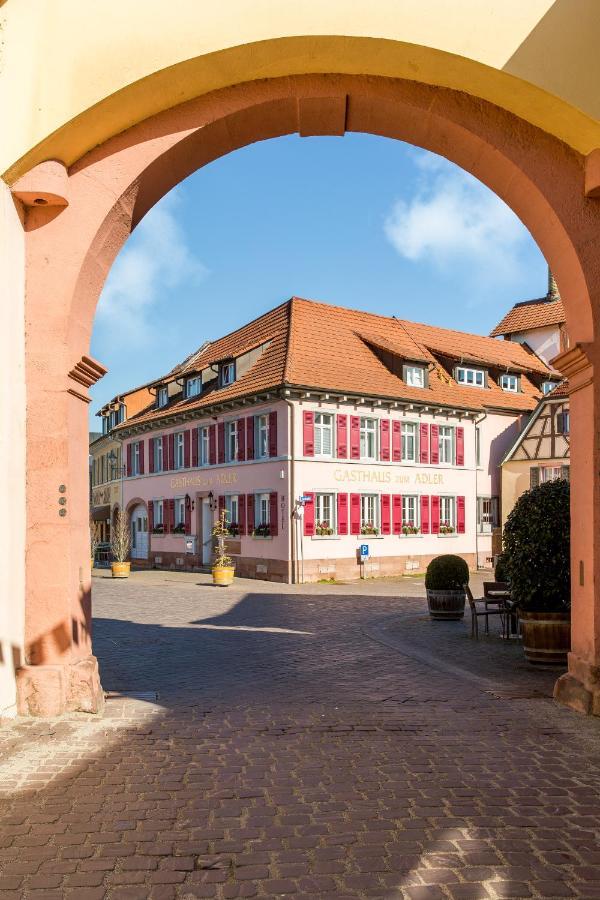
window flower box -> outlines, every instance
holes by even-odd
[[[446,522],[444,523],[440,523],[439,530],[439,535],[450,535],[455,533],[455,528],[450,523]]]
[[[334,530],[333,529],[328,521],[325,520],[320,522],[316,523],[315,530],[315,534],[322,537],[325,536],[330,536],[334,534]]]
[[[229,535],[233,537],[239,537],[240,531],[239,524],[233,522],[228,524]]]
[[[253,532],[253,537],[264,538],[271,537],[271,530],[269,524],[261,524],[256,526]]]
[[[379,535],[379,528],[375,527],[373,523],[367,523],[361,527],[361,532],[360,530],[361,535],[370,535],[375,536]]]
[[[185,525],[184,523],[180,523],[173,528],[173,534],[178,535],[184,535],[185,533]]]
[[[164,525],[160,524],[158,524],[153,527],[152,532],[153,535],[164,535]]]
[[[407,524],[402,526],[402,536],[415,536],[420,534],[420,528],[417,526]]]

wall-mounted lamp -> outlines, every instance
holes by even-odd
[[[209,491],[208,496],[209,505],[209,509],[212,511],[216,510],[217,506],[217,504],[212,491]]]
[[[187,509],[191,509],[191,511],[194,511],[195,507],[195,501],[191,498],[189,494],[185,494],[185,505]]]

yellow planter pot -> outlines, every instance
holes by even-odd
[[[111,564],[112,578],[125,578],[129,577],[131,562],[114,562]]]
[[[213,584],[220,586],[227,586],[232,584],[234,576],[234,567],[216,566],[212,568]]]

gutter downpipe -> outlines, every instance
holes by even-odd
[[[298,582],[297,571],[297,565],[295,547],[297,524],[297,520],[295,514],[295,506],[296,502],[294,469],[295,459],[295,407],[293,401],[284,397],[283,399],[290,411],[289,424],[289,470],[290,474],[289,481],[290,508],[289,517],[290,526],[289,531],[289,548],[291,572],[291,583],[294,584]]]
[[[476,502],[475,529],[475,544],[476,570],[479,571],[479,558],[478,553],[479,549],[477,513],[478,509],[478,469],[477,446],[481,449],[481,441],[478,442],[478,427],[487,417],[488,413],[483,413],[481,418],[474,420],[475,432],[474,431],[475,447],[475,465],[474,469],[475,473],[475,498]]]

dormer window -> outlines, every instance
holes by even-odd
[[[187,379],[186,384],[186,397],[189,398],[197,396],[200,394],[202,385],[201,378],[198,376]]]
[[[232,384],[235,380],[235,362],[231,362],[223,363],[220,369],[220,386],[226,386]]]
[[[485,388],[485,370],[469,367],[457,366],[455,372],[456,381],[460,384]]]
[[[117,409],[113,409],[110,413],[108,417],[108,430],[111,430],[124,421],[125,413],[125,409],[123,404],[120,404]]]
[[[157,406],[160,408],[165,407],[168,403],[168,387],[162,387],[158,389],[157,396]]]
[[[549,381],[544,381],[541,386],[542,392],[545,395],[549,394],[557,386],[557,382]]]
[[[517,393],[519,392],[519,378],[517,375],[509,374],[502,374],[499,381],[500,386],[503,391]]]
[[[424,367],[415,365],[403,365],[403,379],[408,386],[423,388],[425,387],[425,371]]]

